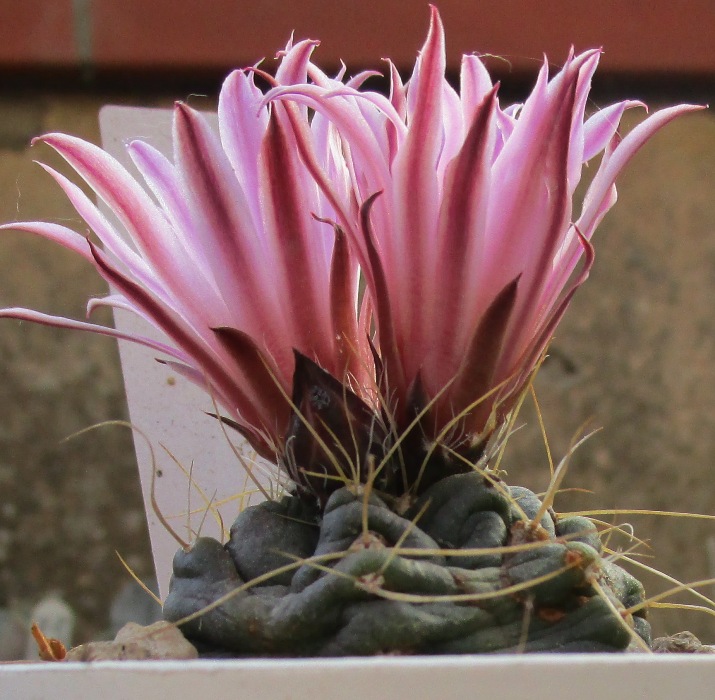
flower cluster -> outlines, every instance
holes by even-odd
[[[274,77],[254,68],[233,72],[226,80],[219,99],[219,134],[213,133],[201,115],[183,103],[175,105],[172,160],[140,140],[127,145],[144,182],[140,183],[100,148],[65,134],[48,134],[41,139],[62,155],[115,215],[128,234],[128,241],[75,184],[45,165],[100,243],[56,223],[28,222],[5,225],[49,238],[85,257],[109,283],[113,293],[88,307],[103,304],[135,312],[165,333],[168,343],[24,309],[4,309],[0,315],[107,334],[148,345],[183,375],[207,389],[260,454],[280,461],[303,490],[322,499],[340,473],[364,479],[372,456],[399,455],[399,466],[384,469],[383,487],[396,493],[419,488],[450,471],[463,471],[510,412],[544,352],[576,288],[585,280],[594,257],[590,240],[599,222],[616,201],[615,179],[634,154],[660,127],[696,106],[683,105],[657,111],[622,139],[617,129],[623,112],[639,102],[622,101],[585,116],[591,80],[599,60],[599,50],[569,56],[563,68],[551,78],[545,62],[525,103],[501,107],[497,91],[478,55],[463,56],[459,93],[446,81],[443,26],[434,7],[428,35],[407,83],[391,63],[389,96],[364,88],[372,73],[330,78],[311,61],[316,41],[292,42],[283,52]],[[579,211],[574,211],[574,195],[584,164],[603,153]],[[269,84],[265,93],[256,86],[256,75]]]

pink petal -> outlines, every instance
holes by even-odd
[[[466,348],[463,359],[455,377],[454,382],[440,404],[440,424],[445,424],[495,387],[495,375],[505,350],[504,345],[507,339],[507,331],[516,302],[519,278],[516,278],[496,295],[481,318]],[[465,421],[474,423],[470,431],[479,434],[483,430],[491,411],[492,401],[486,400],[473,408],[464,416]]]
[[[621,118],[625,110],[637,107],[646,107],[641,101],[627,100],[606,107],[598,111],[588,119],[584,125],[584,146],[583,161],[586,162],[593,158],[605,148],[616,132],[619,126]]]
[[[370,221],[371,207],[380,193],[376,193],[362,205],[360,213],[360,229],[364,239],[367,253],[367,265],[364,269],[369,287],[377,332],[379,336],[382,363],[384,370],[384,383],[387,387],[385,397],[394,391],[397,396],[404,396],[406,391],[405,370],[400,351],[396,341],[392,305],[385,269],[378,253]],[[398,408],[403,411],[407,408],[403,405]]]
[[[448,169],[444,185],[435,255],[436,266],[426,288],[424,303],[429,325],[433,330],[432,351],[429,364],[424,367],[425,382],[431,390],[437,390],[452,377],[454,364],[459,362],[468,336],[472,332],[477,292],[474,271],[478,268],[486,232],[486,218],[489,193],[491,158],[496,136],[495,115],[497,100],[495,86],[485,98],[483,103],[473,114],[473,119],[461,150]]]
[[[21,231],[40,236],[48,240],[58,243],[64,247],[78,254],[94,265],[94,261],[90,249],[87,238],[64,226],[56,224],[44,222],[18,222],[0,225],[0,231]]]
[[[588,239],[591,235],[596,214],[600,208],[603,201],[609,194],[611,188],[621,171],[644,144],[660,129],[678,116],[690,112],[701,110],[704,106],[683,104],[658,111],[646,119],[631,131],[620,143],[606,163],[601,166],[590,187],[584,201],[584,210],[577,223],[578,227]]]
[[[194,244],[201,255],[210,256],[207,263],[220,293],[221,304],[213,315],[205,317],[208,325],[223,325],[237,318],[243,328],[257,334],[266,328],[272,346],[281,344],[274,337],[285,322],[276,297],[274,273],[266,264],[262,245],[250,217],[246,197],[236,180],[230,164],[215,135],[198,113],[184,105],[177,105],[175,113],[175,137],[176,163],[183,185],[183,195],[191,203],[194,231]],[[224,307],[229,313],[220,313]]]
[[[275,78],[278,83],[286,85],[306,82],[310,58],[315,48],[320,42],[313,40],[303,40],[292,46],[283,54],[281,62],[276,72]]]
[[[583,122],[587,99],[591,88],[591,80],[598,65],[600,54],[595,52],[582,66],[579,71],[576,83],[576,91],[572,113],[572,122],[569,140],[569,159],[567,171],[567,177],[569,185],[569,197],[573,193],[581,177],[581,171],[584,158],[585,139]]]
[[[247,405],[239,405],[239,412],[248,418],[248,411],[255,411],[261,423],[256,425],[255,418],[248,423],[268,433],[274,441],[279,442],[282,438],[290,417],[291,409],[288,399],[291,386],[287,381],[292,376],[292,372],[286,376],[282,374],[252,337],[234,328],[224,327],[212,329],[221,344],[228,352],[241,369],[242,377],[241,385],[244,391]]]
[[[252,75],[247,75],[242,71],[233,71],[224,82],[219,98],[218,112],[221,141],[241,187],[246,192],[258,192],[258,176],[257,165],[262,139],[266,129],[268,120],[268,110],[259,108],[263,97],[261,91],[255,86]],[[260,222],[260,210],[257,199],[253,197],[247,201],[254,222]]]
[[[183,361],[187,357],[175,348],[150,338],[139,335],[122,332],[116,329],[62,317],[55,316],[28,309],[13,307],[0,309],[0,318],[8,318],[36,323],[43,325],[74,330],[81,330],[122,340],[127,340]]]
[[[98,237],[106,249],[130,271],[136,276],[140,277],[148,284],[152,284],[152,274],[149,268],[141,258],[112,227],[99,210],[79,188],[64,176],[47,165],[38,163],[54,179],[63,190],[74,207],[90,228]],[[91,259],[89,248],[84,240],[84,250]]]
[[[361,345],[358,340],[358,330],[355,310],[358,285],[357,268],[349,253],[347,237],[339,226],[335,226],[335,240],[330,275],[329,291],[330,295],[330,308],[336,365],[330,370],[333,375],[342,382],[349,375],[360,378],[364,373],[359,352]]]
[[[71,136],[54,133],[41,138],[59,153],[85,180],[101,199],[105,201],[126,228],[143,255],[156,269],[164,271],[170,278],[174,272],[181,278],[181,273],[176,264],[176,244],[167,221],[148,195],[116,160],[98,147]]]
[[[273,260],[280,262],[271,272],[273,285],[278,286],[288,312],[282,321],[301,352],[310,356],[317,352],[318,357],[329,357],[332,344],[329,315],[326,301],[319,291],[327,286],[328,271],[322,262],[322,255],[315,255],[314,250],[322,248],[322,238],[330,234],[311,219],[311,197],[305,185],[304,171],[297,156],[291,133],[282,126],[279,119],[271,118],[264,140],[259,163],[259,170],[263,195],[262,202],[265,229],[274,249]]]
[[[465,123],[472,123],[474,112],[482,103],[487,94],[492,90],[493,85],[488,71],[478,56],[474,55],[466,55],[462,57],[460,82],[461,102]]]
[[[202,336],[169,306],[151,295],[149,291],[134,282],[113,267],[102,251],[98,249],[90,243],[97,265],[103,276],[131,303],[141,310],[145,316],[152,319],[154,325],[168,335],[186,355],[192,358],[194,363],[204,371],[222,394],[231,398],[235,405],[242,405],[245,400],[243,393],[236,384],[226,364],[210,345],[215,344],[214,336]]]
[[[422,354],[427,332],[418,308],[425,298],[424,285],[430,274],[434,256],[433,245],[439,212],[439,187],[436,171],[442,140],[443,93],[442,89],[445,67],[445,53],[443,27],[436,8],[432,7],[430,29],[408,89],[409,131],[404,143],[398,152],[393,165],[394,219],[390,236],[380,236],[387,268],[394,283],[391,287],[397,341],[401,347],[409,347],[411,352],[405,370],[411,376],[420,368],[412,363],[415,353]],[[406,259],[410,260],[410,267],[403,264]]]

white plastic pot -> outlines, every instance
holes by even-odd
[[[489,698],[538,700],[675,700],[679,698],[711,699],[715,685],[715,658],[709,655],[600,654],[596,655],[555,655],[431,657],[381,657],[368,659],[195,661],[191,662],[112,662],[5,666],[0,669],[0,697],[4,700],[115,700],[133,698],[173,700],[180,698],[209,698],[213,700],[327,700],[340,699],[399,700],[467,700],[471,698]]]

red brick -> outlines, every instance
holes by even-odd
[[[77,64],[78,56],[75,48],[72,0],[0,0],[0,66],[11,67],[67,67]]]
[[[195,68],[221,69],[251,63],[261,56],[272,56],[295,28],[297,37],[321,38],[319,61],[334,65],[341,58],[351,65],[374,65],[378,57],[389,55],[404,67],[411,64],[425,34],[428,18],[427,4],[399,0],[363,1],[332,0],[270,1],[210,0],[202,3],[185,0],[92,0],[95,58],[100,67],[153,68],[188,70]],[[570,0],[443,0],[438,3],[446,25],[449,55],[453,68],[462,52],[478,50],[508,57],[516,69],[532,69],[545,51],[553,61],[561,64],[571,43],[578,48],[604,46],[603,69],[618,72],[666,72],[715,74],[715,7],[710,0],[692,0],[681,4],[666,0],[594,0],[587,3]]]

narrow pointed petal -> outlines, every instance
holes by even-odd
[[[183,185],[183,193],[191,204],[195,245],[206,258],[205,264],[211,273],[218,291],[217,299],[204,312],[206,327],[225,325],[238,318],[242,329],[264,339],[282,367],[291,366],[290,343],[283,338],[291,332],[278,300],[281,288],[276,289],[275,270],[264,262],[275,258],[267,251],[252,222],[246,198],[216,137],[200,115],[184,105],[178,105],[175,112],[175,143],[177,165]]]
[[[399,116],[390,103],[382,96],[374,94],[362,94],[348,88],[327,90],[315,85],[288,86],[273,88],[266,96],[263,102],[279,101],[284,102],[288,100],[294,103],[303,104],[319,112],[333,123],[350,146],[352,151],[360,154],[365,168],[370,174],[374,185],[387,182],[389,178],[389,163],[384,150],[380,148],[380,136],[366,117],[366,113],[360,110],[359,103],[371,103],[383,121],[387,120],[394,128],[398,140],[405,139],[406,129]]]
[[[53,327],[75,330],[80,330],[110,337],[120,340],[126,340],[149,348],[160,353],[170,356],[182,361],[186,361],[186,355],[174,347],[140,335],[127,333],[111,328],[67,318],[46,314],[32,310],[18,307],[0,309],[0,318],[8,318],[23,321],[27,321]]]
[[[211,255],[210,267],[217,274],[216,281],[226,305],[242,315],[250,316],[250,307],[243,303],[238,311],[234,306],[245,297],[244,289],[264,290],[269,300],[272,287],[268,272],[262,264],[261,256],[256,244],[257,238],[253,222],[248,214],[246,197],[236,180],[229,163],[216,138],[200,115],[185,105],[178,104],[175,110],[174,133],[177,166],[184,185],[183,193],[192,203],[196,218],[196,244],[205,255]]]
[[[533,339],[522,355],[514,364],[513,368],[500,367],[496,375],[498,380],[507,380],[514,379],[512,386],[507,388],[507,397],[500,405],[500,415],[497,420],[503,420],[510,410],[526,384],[538,360],[545,351],[552,339],[555,331],[567,309],[575,293],[588,277],[595,258],[593,247],[585,237],[580,235],[579,239],[584,251],[584,263],[581,271],[557,305],[543,321],[541,327],[535,330]]]
[[[495,297],[482,317],[470,341],[454,382],[442,403],[442,411],[446,410],[443,404],[448,403],[450,414],[442,416],[442,425],[468,407],[474,402],[484,397],[494,387],[496,372],[504,352],[504,345],[507,332],[515,306],[520,279],[517,277],[505,286]],[[490,411],[491,401],[485,401],[470,410],[464,417],[465,423],[472,423],[472,432],[479,433],[483,428]]]
[[[64,226],[52,223],[51,222],[18,222],[0,225],[0,231],[21,231],[33,234],[57,243],[86,259],[90,263],[94,264],[94,260],[91,254],[90,248],[86,237]]]
[[[244,378],[248,402],[260,416],[262,423],[260,427],[270,435],[277,443],[281,440],[287,425],[290,413],[290,407],[287,397],[290,387],[282,384],[287,378],[275,365],[266,354],[249,335],[233,328],[222,327],[212,329],[221,344],[228,352],[240,368]]]
[[[181,248],[166,218],[148,195],[117,161],[96,146],[62,134],[51,134],[42,138],[64,157],[107,204],[127,229],[143,258],[152,267],[154,279],[160,286],[143,279],[156,295],[160,288],[166,290],[183,302],[179,313],[186,314],[210,311],[212,307],[192,297],[181,294],[181,289],[194,288],[198,294],[200,289],[196,285],[196,278],[190,266],[185,265]]]
[[[634,100],[626,100],[601,109],[591,116],[584,124],[584,146],[583,161],[587,162],[605,149],[618,129],[621,118],[625,110],[637,107],[645,107],[644,103]]]
[[[489,195],[491,160],[496,134],[494,115],[497,103],[495,86],[488,94],[481,105],[473,114],[472,122],[461,149],[447,173],[442,199],[436,256],[435,272],[432,279],[433,289],[427,288],[424,304],[431,305],[429,326],[433,329],[433,342],[437,347],[432,365],[440,367],[438,356],[443,358],[445,368],[453,366],[470,330],[468,320],[473,317],[476,295],[474,270],[478,268],[486,233],[486,220]],[[440,384],[449,378],[442,373],[436,381]],[[457,325],[453,322],[458,318],[466,319],[466,323]],[[430,376],[430,385],[437,378]]]
[[[177,270],[173,237],[168,223],[147,194],[115,159],[97,147],[74,137],[56,133],[42,137],[43,141],[55,149],[83,178],[97,194],[112,210],[126,228],[141,252],[168,275]]]
[[[460,81],[461,91],[461,100],[465,123],[470,123],[473,119],[474,112],[482,103],[487,95],[493,88],[491,78],[480,58],[475,55],[465,55],[462,60]]]
[[[193,358],[194,363],[205,371],[211,382],[215,383],[221,393],[232,400],[232,408],[247,405],[243,389],[235,383],[227,367],[201,336],[196,333],[173,309],[154,297],[145,289],[123,275],[113,267],[102,251],[98,249],[90,243],[93,255],[104,278],[147,315],[154,320],[154,324],[165,332],[185,354]]]
[[[584,160],[585,141],[584,126],[584,115],[593,75],[597,68],[601,53],[594,53],[583,63],[578,72],[578,76],[575,82],[575,93],[572,110],[571,128],[569,138],[569,158],[567,172],[569,191],[569,197],[573,194],[580,180],[582,167]]]
[[[337,364],[334,369],[335,376],[343,382],[350,374],[361,379],[364,372],[359,354],[357,318],[355,311],[358,284],[357,269],[350,257],[347,239],[341,228],[335,225],[335,241],[330,276],[330,309]]]
[[[511,336],[511,346],[505,353],[505,358],[510,358],[519,353],[520,349],[528,340],[532,331],[530,320],[534,315],[533,305],[535,300],[540,300],[550,279],[553,260],[568,230],[571,219],[572,202],[568,179],[568,172],[570,157],[570,138],[571,122],[577,91],[577,83],[573,82],[564,100],[564,105],[554,127],[553,137],[544,156],[545,164],[543,179],[548,193],[548,206],[543,215],[541,237],[531,248],[532,261],[523,274],[521,294],[513,321],[514,330]]]
[[[425,297],[423,286],[430,273],[434,254],[432,244],[437,225],[439,206],[439,185],[436,172],[443,135],[442,130],[443,101],[442,86],[446,62],[443,27],[436,8],[432,7],[429,33],[410,83],[408,92],[409,132],[394,162],[393,169],[395,200],[393,241],[385,241],[386,250],[391,251],[390,259],[397,268],[393,273],[399,293],[395,294],[394,303],[399,311],[395,319],[397,335],[403,345],[413,348],[419,353],[424,346],[426,329],[417,308]],[[418,368],[409,358],[405,358],[407,371],[412,375]],[[399,263],[409,252],[410,268]]]
[[[141,258],[124,240],[113,228],[99,210],[82,191],[81,189],[51,167],[41,164],[40,165],[61,187],[76,210],[102,243],[105,249],[109,252],[136,276],[141,277],[145,283],[152,284],[152,275],[148,267]],[[85,257],[91,258],[89,247],[84,239],[83,251],[86,251]],[[156,285],[154,291],[159,291]]]
[[[244,192],[256,192],[258,188],[258,172],[257,165],[262,139],[266,129],[268,120],[268,109],[259,108],[264,94],[254,85],[253,74],[247,74],[242,71],[233,71],[225,81],[219,97],[218,111],[221,140],[237,179]],[[248,202],[252,218],[255,223],[260,222],[260,209],[256,198],[251,198]]]
[[[368,265],[365,270],[373,301],[375,318],[381,351],[384,383],[387,387],[386,397],[393,392],[402,397],[406,390],[404,368],[396,340],[391,299],[388,289],[386,274],[379,256],[370,222],[371,207],[380,193],[376,193],[362,205],[360,215],[360,227],[365,243]],[[398,409],[404,411],[404,405]]]
[[[313,252],[317,247],[317,242],[330,235],[324,226],[319,227],[312,219],[309,203],[313,195],[304,187],[303,171],[295,150],[292,138],[277,118],[271,118],[261,151],[260,176],[264,193],[263,206],[264,223],[272,240],[276,259],[281,261],[280,269],[271,271],[274,285],[278,285],[290,313],[282,319],[285,326],[291,329],[291,336],[298,340],[297,346],[306,353],[316,352],[321,356],[329,357],[332,344],[328,305],[318,291],[327,285],[328,268],[321,256],[316,256]],[[281,270],[285,272],[282,279],[275,274]]]
[[[307,76],[310,59],[312,54],[319,42],[314,40],[302,40],[283,53],[281,62],[276,72],[276,81],[281,84],[287,85],[297,83],[305,83]]]
[[[547,87],[544,74],[526,103],[513,133],[494,165],[492,186],[494,194],[490,203],[488,225],[490,231],[482,262],[485,273],[484,288],[501,288],[522,271],[527,272],[522,284],[522,291],[531,289],[537,276],[544,274],[545,268],[533,261],[543,261],[550,250],[556,250],[566,231],[561,222],[570,217],[571,200],[568,196],[567,166],[570,152],[570,134],[579,67],[589,57],[586,53],[569,65]]]
[[[127,148],[127,152],[165,213],[172,226],[173,232],[181,244],[184,254],[194,260],[197,266],[205,267],[210,259],[192,239],[197,234],[193,229],[193,219],[188,199],[184,194],[178,174],[174,165],[161,153],[149,144],[141,141],[132,141]]]
[[[394,63],[388,61],[390,72],[390,88],[389,99],[396,113],[404,123],[407,113],[407,99],[405,87]],[[396,125],[391,122],[386,125],[387,129],[389,162],[393,163],[398,150],[399,134]]]
[[[683,114],[704,109],[699,105],[684,104],[677,106],[663,109],[653,114],[632,130],[621,142],[607,162],[600,168],[589,189],[584,202],[584,210],[577,224],[579,228],[587,238],[591,235],[593,221],[603,199],[607,197],[611,187],[622,170],[643,145],[660,129],[677,117]]]

